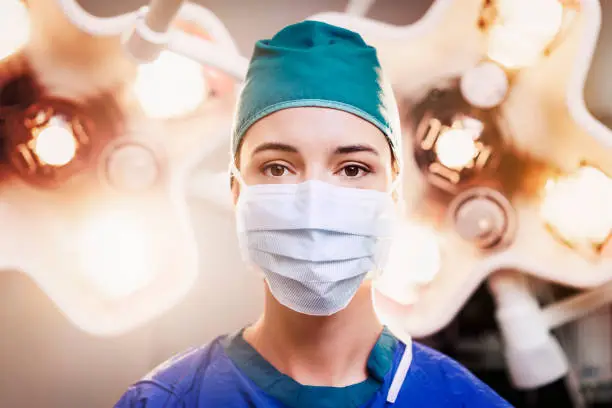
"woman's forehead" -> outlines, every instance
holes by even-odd
[[[357,116],[347,112],[335,109],[315,107],[299,107],[284,109],[267,116],[255,123],[246,133],[243,140],[242,153],[253,154],[261,144],[280,143],[294,147],[299,151],[322,151],[333,150],[343,146],[365,145],[374,148],[383,158],[391,154],[388,142],[385,135],[375,126],[369,122]]]

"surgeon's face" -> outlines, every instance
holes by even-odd
[[[384,191],[390,190],[395,175],[390,146],[386,138],[380,130],[370,123],[354,115],[343,111],[325,108],[301,107],[281,110],[262,119],[253,125],[245,135],[238,156],[238,167],[247,185],[262,184],[295,184],[310,180],[318,180],[339,186]],[[237,183],[233,183],[234,200],[238,199],[239,191]]]

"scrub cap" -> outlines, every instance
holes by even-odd
[[[382,77],[380,65],[375,48],[366,44],[360,35],[352,31],[317,21],[304,21],[284,28],[271,39],[258,41],[255,46],[243,89],[239,98],[232,135],[232,158],[234,158],[245,132],[257,121],[279,110],[295,107],[322,107],[342,110],[358,116],[379,128],[388,139],[392,152],[400,167],[402,162],[401,135],[397,106],[389,85]]]

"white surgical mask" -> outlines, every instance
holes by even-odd
[[[273,296],[284,306],[303,314],[322,316],[332,315],[345,308],[354,296],[367,274],[381,269],[386,261],[388,254],[396,218],[396,208],[390,193],[371,190],[340,187],[314,180],[298,184],[268,184],[247,186],[234,171],[241,183],[241,192],[237,207],[237,228],[240,247],[246,261],[257,266],[263,271]]]

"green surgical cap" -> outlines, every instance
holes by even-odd
[[[339,27],[316,21],[304,21],[284,28],[271,39],[257,41],[237,107],[232,138],[232,157],[234,157],[245,133],[257,121],[279,110],[295,107],[323,107],[337,109],[354,114],[371,123],[381,130],[388,140],[395,158],[401,166],[401,133],[396,103],[390,87],[382,77],[380,65],[375,48],[367,45],[359,34]]]

